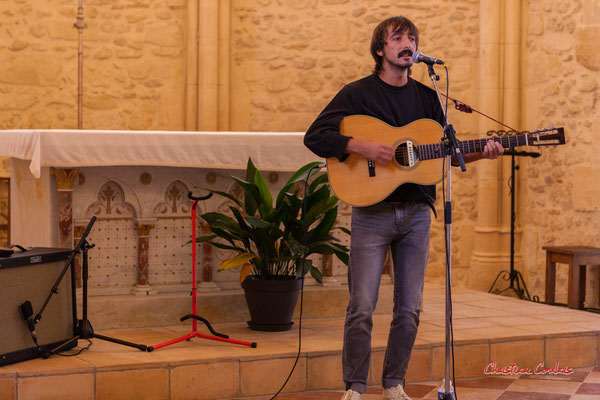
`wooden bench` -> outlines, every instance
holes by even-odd
[[[586,288],[586,266],[600,264],[600,248],[584,246],[544,246],[543,249],[547,251],[546,264],[546,279],[545,302],[548,304],[555,304],[556,263],[561,263],[568,264],[569,268],[568,277],[568,308],[577,309],[583,309],[584,305]]]

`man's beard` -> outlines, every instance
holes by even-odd
[[[395,57],[389,57],[386,53],[385,58],[388,62],[391,68],[397,72],[403,72],[411,67],[413,64],[412,58],[408,61],[404,61],[400,59],[397,54]]]

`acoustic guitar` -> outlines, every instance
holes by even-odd
[[[420,119],[402,127],[393,127],[374,117],[362,115],[354,115],[343,118],[340,127],[340,134],[358,139],[385,143],[395,148],[395,158],[384,167],[356,153],[351,153],[343,163],[333,156],[326,159],[331,188],[339,199],[351,205],[360,207],[374,204],[383,200],[399,186],[405,183],[414,183],[422,185],[431,185],[442,181],[442,168],[447,148],[442,145],[443,127],[432,119]],[[565,144],[564,128],[551,128],[517,135],[459,141],[459,147],[464,155],[483,151],[488,139],[498,142],[505,148],[524,146],[552,146]]]

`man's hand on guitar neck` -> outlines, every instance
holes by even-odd
[[[376,163],[382,165],[386,165],[394,159],[394,148],[386,144],[382,143],[352,138],[348,142],[344,153],[357,153],[368,159],[370,159]]]
[[[466,163],[467,163],[483,159],[488,159],[493,160],[498,158],[504,153],[504,149],[500,143],[491,139],[487,141],[487,142],[483,152],[475,153],[464,155],[464,159]],[[458,162],[454,156],[452,160],[452,165],[458,165]],[[499,136],[495,133],[492,138],[496,138]]]

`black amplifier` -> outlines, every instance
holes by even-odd
[[[0,257],[0,366],[39,357],[64,344],[61,351],[75,347],[78,341],[74,339],[77,322],[75,287],[75,279],[72,269],[72,265],[68,267],[64,276],[35,327],[39,347],[35,345],[26,321],[22,316],[21,305],[29,300],[34,317],[39,313],[72,253],[70,249],[44,248],[33,248],[26,251],[12,254],[6,257]]]

